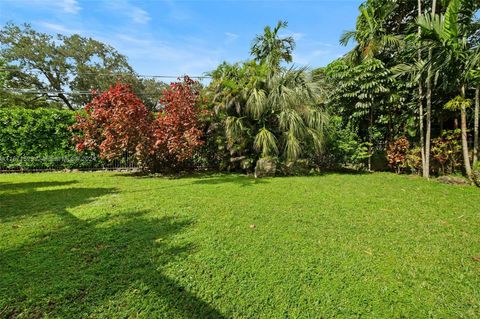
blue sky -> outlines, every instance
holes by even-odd
[[[280,19],[289,21],[289,27],[282,34],[294,36],[297,46],[294,55],[294,63],[298,65],[307,65],[311,67],[323,66],[345,53],[349,49],[338,45],[338,39],[344,30],[353,29],[361,0],[256,0],[231,1],[209,0],[57,0],[0,0],[0,22],[3,26],[8,20],[17,23],[29,22],[35,29],[52,34],[58,33],[69,34],[76,33],[94,38],[111,45],[128,57],[130,63],[138,73],[153,75],[200,75],[214,68],[222,61],[234,62],[248,59],[250,44],[255,35],[261,33],[265,25],[273,25]]]

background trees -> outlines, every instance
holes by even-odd
[[[478,68],[477,60],[479,43],[478,32],[478,11],[480,6],[478,2],[466,0],[434,1],[386,1],[367,0],[361,5],[356,30],[344,34],[340,40],[342,44],[353,38],[358,44],[346,57],[332,63],[327,69],[330,79],[336,83],[336,89],[331,91],[329,101],[339,115],[351,121],[351,115],[343,112],[356,104],[360,97],[369,97],[354,88],[364,83],[373,86],[386,76],[384,72],[354,72],[369,59],[376,58],[388,71],[387,78],[391,78],[385,83],[390,83],[390,90],[384,91],[387,108],[377,107],[379,119],[390,118],[392,127],[397,129],[384,131],[382,139],[387,140],[398,138],[405,134],[413,143],[413,148],[418,142],[423,156],[422,165],[424,176],[428,177],[431,170],[437,174],[440,170],[436,158],[430,168],[430,140],[444,135],[443,131],[456,129],[463,126],[464,164],[465,173],[470,176],[470,160],[475,156],[469,150],[470,145],[477,149],[474,141],[477,133],[471,134],[468,126],[476,122],[475,116],[466,106],[470,105],[475,97],[476,81],[472,76]],[[374,128],[381,132],[386,120],[372,121]],[[360,128],[356,131],[362,139],[369,134]],[[457,95],[461,96],[448,104],[450,108],[443,107]],[[459,115],[452,111],[458,106]],[[405,73],[410,73],[412,77],[406,77]],[[419,90],[412,90],[415,85]]]
[[[85,38],[75,34],[71,36],[58,35],[55,37],[35,31],[28,24],[21,26],[7,24],[0,32],[1,55],[8,65],[9,71],[9,83],[11,87],[21,89],[28,89],[32,91],[33,101],[42,97],[63,102],[68,108],[74,109],[89,101],[90,97],[86,95],[69,96],[63,93],[67,89],[86,92],[92,89],[102,90],[106,89],[115,82],[132,82],[135,77],[133,70],[128,64],[127,59],[113,48],[98,41],[89,38]],[[112,78],[111,72],[120,74]],[[24,102],[32,103],[32,100]]]
[[[35,31],[28,26],[7,25],[0,33],[2,47],[0,80],[5,86],[34,90],[34,94],[1,93],[4,106],[22,99],[24,104],[59,106],[61,102],[72,109],[86,104],[92,95],[64,95],[63,90],[89,90],[93,88],[107,95],[96,95],[93,102],[101,111],[93,111],[92,104],[87,108],[87,115],[79,123],[84,126],[83,145],[96,149],[103,157],[119,156],[123,152],[140,155],[139,160],[180,168],[195,157],[205,163],[215,162],[218,168],[252,170],[259,159],[266,159],[284,166],[307,161],[309,166],[364,166],[370,169],[387,169],[387,159],[397,172],[423,172],[424,176],[458,171],[458,147],[462,144],[463,168],[467,176],[474,178],[470,163],[478,160],[478,128],[480,101],[480,45],[479,16],[480,2],[469,0],[423,1],[413,0],[383,1],[367,0],[360,6],[355,30],[346,32],[339,41],[344,44],[353,40],[356,44],[352,51],[323,68],[313,70],[291,66],[295,41],[291,36],[281,36],[288,23],[280,21],[273,27],[267,26],[253,41],[250,49],[252,60],[235,63],[223,63],[210,73],[211,81],[205,88],[187,78],[170,86],[152,79],[140,79],[129,66],[125,58],[113,49],[99,42],[76,35],[52,37]],[[106,89],[118,81],[129,84]],[[397,155],[395,145],[401,145],[401,156]],[[128,115],[123,117],[115,113],[112,108]],[[124,136],[120,131],[122,124],[126,127]]]
[[[55,37],[36,31],[27,24],[20,26],[12,24],[7,24],[0,31],[0,52],[2,73],[8,82],[8,88],[15,92],[3,90],[0,97],[3,104],[16,105],[28,107],[53,106],[64,106],[72,110],[81,108],[91,101],[93,96],[89,94],[91,90],[104,91],[116,83],[129,83],[149,109],[155,109],[162,92],[166,85],[153,79],[140,79],[129,64],[126,57],[118,52],[112,47],[96,40],[83,37],[77,34],[68,36],[59,34]]]

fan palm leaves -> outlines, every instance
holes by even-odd
[[[328,118],[325,111],[319,107],[320,95],[320,87],[313,80],[306,68],[300,68],[278,69],[272,73],[269,68],[265,69],[266,64],[253,62],[246,62],[234,72],[215,72],[223,75],[216,77],[211,85],[212,91],[216,93],[217,109],[227,114],[225,121],[226,136],[232,147],[238,142],[244,143],[245,139],[252,139],[250,144],[261,157],[280,155],[289,160],[293,161],[303,155],[305,150],[310,147],[318,152],[322,150],[324,128]],[[224,64],[221,69],[230,70]],[[238,103],[239,107],[230,107]]]

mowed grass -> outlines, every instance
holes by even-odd
[[[117,173],[44,173],[0,175],[0,317],[39,318],[242,318],[478,318],[480,314],[480,190],[472,187],[449,186],[412,177],[389,174],[329,174],[313,177],[294,177],[255,180],[242,175],[214,175],[174,179],[139,177]]]

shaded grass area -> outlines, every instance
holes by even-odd
[[[0,317],[40,318],[45,317],[88,318],[136,317],[149,318],[304,318],[339,317],[478,318],[480,314],[480,191],[472,187],[456,187],[393,174],[327,174],[323,176],[281,178],[256,180],[242,175],[210,175],[174,179],[141,177],[111,173],[43,173],[43,174],[0,175]]]

